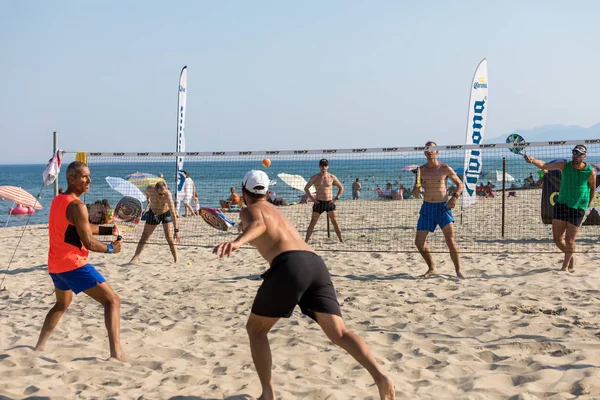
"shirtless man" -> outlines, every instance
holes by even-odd
[[[171,193],[167,187],[166,182],[160,181],[154,186],[149,186],[145,193],[148,199],[150,207],[146,215],[146,220],[143,232],[133,257],[130,262],[132,264],[138,264],[140,256],[149,238],[160,223],[162,223],[165,236],[176,264],[178,261],[177,249],[175,245],[175,240],[179,241],[180,237],[174,202]],[[174,232],[170,232],[172,224],[174,227]]]
[[[89,224],[87,208],[81,201],[80,196],[89,191],[92,182],[89,169],[84,162],[75,161],[68,165],[66,174],[68,183],[67,191],[55,197],[51,204],[49,218],[48,230],[49,238],[48,271],[55,287],[56,302],[45,318],[35,350],[44,352],[48,339],[72,301],[74,295],[83,292],[104,306],[104,318],[109,340],[110,356],[121,361],[126,361],[120,342],[120,298],[97,270],[87,260],[89,252],[115,254],[121,251],[121,240],[105,243],[99,241],[92,235],[112,235],[118,232],[114,227],[101,227]]]
[[[460,268],[459,251],[454,236],[454,219],[451,211],[454,207],[464,188],[463,183],[451,167],[437,160],[438,151],[427,150],[424,153],[428,161],[418,169],[416,181],[412,193],[415,198],[420,194],[421,185],[424,189],[424,198],[417,225],[415,244],[428,266],[427,272],[422,276],[426,278],[438,273],[432,256],[426,243],[426,239],[429,232],[434,232],[438,224],[444,235],[456,273],[459,278],[464,278]],[[446,182],[449,178],[456,186],[456,192],[448,199]],[[438,146],[434,141],[428,141],[425,146]]]
[[[305,192],[309,199],[313,201],[312,216],[307,231],[305,240],[307,243],[313,232],[315,226],[321,214],[326,211],[328,216],[331,220],[335,231],[341,243],[343,243],[342,235],[335,211],[336,207],[335,203],[341,196],[344,190],[343,186],[336,177],[328,172],[329,164],[328,159],[321,159],[319,162],[320,172],[310,178],[304,189]],[[336,197],[332,199],[332,186],[334,185],[339,189]],[[310,188],[314,185],[316,189],[316,199],[310,192]]]
[[[244,176],[242,194],[248,206],[240,212],[242,233],[234,241],[222,243],[215,247],[213,252],[221,258],[227,256],[248,242],[257,249],[262,256],[270,265],[270,269],[262,275],[264,280],[256,295],[246,327],[249,337],[252,357],[262,386],[261,400],[276,399],[271,375],[272,363],[271,351],[267,335],[276,322],[281,318],[289,318],[297,304],[300,305],[301,311],[318,323],[331,341],[344,349],[360,363],[372,376],[378,388],[381,399],[390,400],[396,398],[392,381],[381,372],[369,349],[359,336],[348,330],[344,323],[329,272],[323,261],[308,244],[304,242],[296,229],[276,207],[265,200],[270,178],[262,171],[250,171]]]

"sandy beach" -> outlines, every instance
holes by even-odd
[[[427,269],[418,253],[348,252],[320,251],[329,268],[348,327],[364,337],[382,367],[394,381],[399,398],[438,399],[600,399],[600,272],[597,267],[600,253],[577,253],[576,273],[559,273],[561,257],[558,253],[519,253],[464,254],[462,258],[466,280],[457,281],[448,254],[434,254],[442,275],[424,280],[417,277]],[[45,314],[54,302],[53,285],[46,271],[47,226],[38,225],[27,228],[0,293],[0,398],[48,397],[52,398],[193,399],[253,399],[261,393],[251,357],[244,325],[266,264],[254,249],[242,249],[229,259],[218,260],[207,247],[180,247],[180,262],[174,266],[167,246],[149,245],[137,266],[124,265],[132,256],[136,244],[127,242],[119,255],[92,254],[90,258],[122,299],[121,338],[129,360],[126,364],[108,359],[108,343],[100,306],[83,294],[77,296],[50,339],[45,353],[33,351]],[[367,372],[343,351],[331,344],[316,324],[296,311],[291,319],[280,320],[271,334],[276,391],[281,399],[376,399],[378,393]],[[19,228],[0,229],[0,242],[4,249],[0,262],[5,269],[23,229]],[[189,218],[183,224],[192,224],[207,243],[233,237],[232,233],[219,233]],[[317,247],[346,250],[353,244],[350,231],[347,245],[328,243],[321,224],[314,237]],[[513,237],[512,243],[536,251],[551,251],[547,240],[541,244]],[[400,237],[403,248],[412,248],[409,230]],[[497,212],[494,199],[482,204],[491,215]],[[524,224],[541,228],[533,211]],[[361,219],[358,214],[340,213],[345,218]],[[436,232],[434,247],[442,245]]]

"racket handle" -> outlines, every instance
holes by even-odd
[[[118,235],[117,237],[117,241],[121,241],[123,239],[121,235]]]

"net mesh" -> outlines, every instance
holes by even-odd
[[[239,152],[185,153],[184,169],[193,181],[198,195],[198,206],[181,192],[176,195],[179,200],[190,200],[191,208],[204,207],[220,208],[231,221],[239,222],[239,210],[235,205],[229,210],[220,203],[229,199],[232,187],[241,195],[241,180],[247,170],[258,169],[265,171],[272,181],[271,196],[282,212],[304,237],[313,213],[313,204],[304,200],[303,185],[319,171],[318,163],[321,158],[329,159],[329,171],[344,185],[344,191],[336,206],[336,216],[345,243],[339,243],[332,221],[328,221],[326,213],[321,215],[309,243],[317,250],[361,252],[408,252],[417,251],[414,243],[418,218],[423,199],[411,196],[416,174],[414,167],[425,163],[424,150],[439,150],[438,161],[449,164],[463,180],[465,153],[473,149],[481,153],[481,173],[477,185],[477,202],[465,207],[461,198],[453,211],[455,238],[460,251],[465,253],[528,252],[553,252],[557,250],[553,242],[550,222],[552,217],[551,201],[555,201],[560,181],[560,173],[541,171],[508,149],[514,145],[504,143],[495,145],[443,146],[400,148],[303,150],[295,151],[243,151]],[[143,190],[145,185],[153,183],[152,179],[136,181],[129,174],[162,174],[174,197],[177,185],[176,156],[180,153],[88,153],[87,161],[94,181],[84,200],[89,204],[106,198],[113,207],[122,195],[107,184],[105,177],[119,177],[130,180]],[[180,217],[181,246],[214,246],[224,240],[234,240],[237,230],[219,231],[208,225],[198,216]],[[526,143],[526,154],[548,162],[562,159],[571,160],[571,150],[575,144],[585,143],[588,149],[586,162],[593,165],[600,156],[600,141],[596,140]],[[578,234],[577,251],[597,252],[600,218],[596,209],[592,209]],[[431,252],[447,252],[447,246],[443,232],[438,228],[426,238]],[[145,226],[144,222],[127,234],[125,240],[129,242],[139,241]],[[157,229],[147,241],[151,244],[167,244],[162,229]],[[361,184],[360,194],[352,190],[357,177]],[[447,181],[448,194],[453,192],[454,184]],[[270,167],[263,166],[263,159],[270,159]],[[186,212],[180,203],[179,216]],[[503,175],[506,189],[502,191]],[[333,197],[338,192],[334,186]]]

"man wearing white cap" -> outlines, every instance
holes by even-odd
[[[248,243],[257,248],[262,257],[270,264],[270,268],[262,275],[264,280],[257,292],[246,328],[249,336],[252,357],[262,386],[261,400],[269,400],[275,398],[271,372],[272,360],[270,347],[267,334],[280,318],[289,318],[297,304],[302,312],[317,322],[332,342],[340,346],[353,356],[372,376],[379,390],[380,399],[396,399],[392,381],[382,373],[366,344],[345,326],[330,275],[323,261],[301,237],[296,229],[278,209],[266,200],[269,178],[263,171],[249,171],[245,176],[242,183],[242,194],[248,207],[240,212],[242,233],[234,241],[222,243],[215,247],[213,252],[221,258],[229,255],[235,250]]]
[[[565,255],[561,271],[574,272],[574,261],[573,254],[575,250],[575,239],[584,218],[586,210],[590,205],[594,197],[596,185],[596,173],[589,163],[583,162],[587,154],[587,148],[583,145],[576,145],[572,150],[572,161],[559,161],[548,163],[530,156],[525,156],[525,161],[543,170],[561,170],[561,182],[558,197],[553,208],[552,230],[554,242]]]

